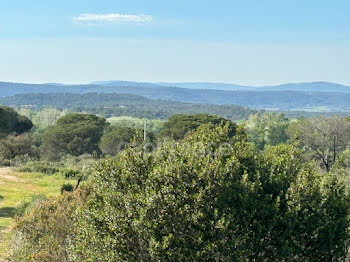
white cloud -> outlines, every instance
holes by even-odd
[[[141,15],[120,14],[116,13],[104,14],[93,14],[89,13],[91,14],[81,14],[78,16],[73,18],[75,21],[83,23],[132,23],[141,24],[148,23],[152,21],[152,16],[148,15],[141,14]]]

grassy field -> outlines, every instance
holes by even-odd
[[[62,175],[52,175],[50,176],[37,173],[18,173],[9,168],[0,168],[0,261],[3,262],[11,247],[12,229],[17,208],[23,203],[31,200],[34,195],[41,195],[48,197],[59,195],[61,186],[65,181]]]

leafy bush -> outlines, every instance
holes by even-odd
[[[66,183],[62,185],[61,188],[61,194],[63,194],[65,192],[72,192],[74,191],[74,187],[73,185],[69,183]]]
[[[47,262],[55,261],[59,262],[76,261],[70,257],[70,251],[69,246],[74,239],[74,226],[72,214],[76,208],[85,198],[86,191],[80,190],[70,194],[63,194],[62,196],[45,201],[35,206],[24,216],[16,219],[13,252],[10,257],[10,261],[30,261]]]
[[[239,129],[236,136],[230,139],[228,126],[215,128],[209,124],[201,127],[181,141],[168,140],[151,153],[145,152],[143,147],[130,147],[117,156],[116,160],[101,161],[93,174],[91,194],[85,203],[77,212],[76,237],[74,249],[77,261],[292,261],[343,261],[349,242],[349,198],[343,184],[337,181],[336,177],[328,175],[322,177],[310,166],[302,164],[300,152],[292,146],[284,145],[269,148],[264,152],[257,151],[245,140],[245,136]]]
[[[10,167],[11,165],[11,160],[3,159],[0,158],[0,168],[1,166]]]
[[[60,165],[56,163],[44,161],[39,161],[35,162],[29,162],[24,166],[17,169],[18,172],[35,172],[44,174],[48,175],[52,175],[58,173],[60,170]]]
[[[240,126],[236,130],[236,135],[230,138],[228,125],[216,127],[212,125],[203,125],[180,141],[166,140],[153,152],[146,151],[142,145],[128,147],[114,159],[101,160],[94,169],[90,189],[78,190],[41,203],[16,222],[17,237],[13,261],[197,261],[306,261],[344,261],[349,244],[349,195],[343,184],[337,180],[337,176],[328,174],[321,176],[311,165],[303,164],[300,151],[292,145],[268,146],[263,152],[256,150],[248,141]],[[74,188],[69,183],[62,186],[62,192]]]
[[[78,178],[84,177],[84,179],[88,177],[91,173],[93,165],[95,164],[97,160],[92,155],[88,154],[84,154],[80,156],[77,156],[67,155],[61,159],[60,163],[64,163],[64,168],[61,172],[63,173],[66,178],[74,173],[76,173],[74,177],[70,177],[73,178]],[[67,177],[64,173],[66,168],[74,171],[69,171],[70,174],[67,174]]]
[[[65,170],[61,171],[62,173],[66,179],[75,178],[79,175],[81,175],[81,172],[77,170],[71,169],[63,169]]]
[[[10,160],[11,166],[16,167],[22,167],[26,165],[30,162],[34,162],[38,161],[38,157],[34,155],[30,154],[31,155],[26,154],[24,155],[19,155],[14,158],[15,159]],[[35,150],[34,148],[33,150]]]
[[[43,195],[39,194],[36,194],[38,195],[34,195],[29,201],[22,202],[16,209],[16,216],[21,217],[31,211],[37,205],[46,200],[48,199]]]
[[[2,139],[0,139],[0,158],[12,160],[17,157],[21,157],[25,155],[30,156],[28,155],[34,156],[36,152],[35,148],[32,145],[32,138],[30,134],[28,133],[24,133],[19,135],[13,134],[11,134]]]

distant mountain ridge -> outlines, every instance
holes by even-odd
[[[105,82],[95,82],[95,84],[79,85],[36,84],[28,84],[0,82],[0,97],[6,97],[18,94],[24,94],[43,93],[50,94],[54,93],[63,94],[111,93],[136,95],[151,99],[156,99],[192,103],[223,105],[232,105],[232,104],[259,109],[278,110],[303,110],[319,112],[318,110],[326,112],[330,112],[343,111],[350,112],[350,87],[337,84],[322,82],[291,84],[269,87],[262,87],[248,90],[242,89],[246,87],[227,84],[203,83],[182,83],[182,87],[171,86],[162,86],[162,84],[132,82],[122,81],[109,81]],[[218,89],[218,84],[223,88],[243,88],[239,90],[228,90],[212,89],[215,85]],[[184,86],[191,87],[193,88],[184,88]]]
[[[318,82],[296,83],[290,83],[278,85],[264,86],[247,86],[225,83],[194,82],[172,83],[155,83],[141,82],[119,81],[100,81],[89,83],[94,85],[107,86],[111,87],[114,86],[118,87],[122,86],[145,87],[176,87],[190,89],[205,89],[216,90],[239,91],[237,90],[246,91],[289,91],[312,92],[327,92],[346,93],[350,93],[350,87],[343,85],[335,83],[325,82],[320,81]]]
[[[73,93],[82,93],[91,88],[96,89],[97,86],[110,88],[113,87],[126,87],[153,88],[162,88],[166,87],[171,88],[175,87],[180,88],[200,90],[214,90],[237,91],[287,91],[310,92],[323,92],[346,93],[350,93],[350,86],[341,85],[336,83],[324,82],[296,83],[290,83],[273,86],[247,86],[225,83],[190,82],[176,83],[158,83],[144,82],[122,81],[96,81],[88,84],[76,85],[72,85],[57,83],[33,84],[16,83],[6,82],[0,82],[0,96],[6,96],[15,94],[39,92],[50,93],[58,92],[60,93],[64,92]]]
[[[111,80],[113,81],[97,81],[89,83],[91,85],[106,86],[111,87],[116,86],[121,87],[119,86],[124,86],[143,87],[158,87],[162,86],[154,83],[142,82],[123,81],[117,81]]]
[[[291,91],[310,92],[327,92],[346,93],[350,93],[350,87],[348,86],[343,85],[334,83],[324,82],[313,82],[309,83],[292,83],[273,86],[260,87],[254,90],[259,91]]]

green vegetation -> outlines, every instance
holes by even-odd
[[[284,114],[280,113],[268,113],[258,114],[260,113],[251,115],[246,123],[246,130],[249,140],[253,142],[259,149],[263,149],[267,145],[271,145],[273,146],[287,142],[288,138],[286,131],[288,127],[289,123],[288,117],[287,119]]]
[[[109,117],[111,118],[107,118],[107,120],[112,126],[119,127],[124,128],[122,127],[127,127],[140,130],[144,128],[144,125],[146,121],[147,123],[147,130],[156,135],[160,133],[164,123],[166,122],[166,120],[152,119],[144,119],[129,117]]]
[[[18,95],[11,97],[0,98],[0,104],[15,106],[18,108],[29,108],[37,111],[47,107],[82,113],[82,112],[96,114],[107,118],[115,116],[125,116],[137,118],[158,119],[166,119],[175,114],[194,114],[203,113],[217,115],[232,120],[238,120],[247,119],[249,115],[258,111],[235,105],[215,105],[203,103],[187,103],[172,101],[167,101],[170,99],[160,100],[154,100],[145,98],[140,96],[125,94],[117,94],[92,93],[88,94],[36,94]]]
[[[337,88],[327,88],[323,90],[327,92],[318,92],[322,87],[323,83],[315,83],[315,86],[308,88],[302,86],[298,88],[294,85],[281,86],[272,88],[252,90],[248,91],[243,89],[238,91],[225,90],[193,89],[154,85],[150,86],[141,84],[137,86],[131,86],[127,83],[117,86],[80,85],[72,86],[62,86],[34,85],[29,85],[5,83],[0,82],[0,86],[4,87],[0,91],[0,96],[8,96],[18,94],[12,97],[6,97],[0,98],[0,103],[13,106],[20,106],[25,105],[29,106],[38,105],[49,107],[70,108],[87,108],[85,107],[115,108],[114,112],[123,112],[123,115],[145,118],[161,118],[165,111],[169,111],[176,103],[181,111],[181,103],[171,102],[168,109],[166,104],[169,100],[188,103],[193,103],[217,105],[234,105],[246,106],[258,109],[293,110],[317,110],[337,112],[350,111],[349,102],[350,98],[349,87]],[[229,119],[236,120],[236,118],[231,118],[226,115],[221,115],[219,110],[209,112],[205,110],[209,106],[202,106],[201,110],[193,111],[183,111],[171,112],[175,114],[185,113],[189,114],[204,113],[215,114]],[[128,108],[120,108],[107,96],[116,97],[129,97]],[[144,100],[148,106],[147,110],[140,108],[136,109],[134,100],[138,96],[138,100],[142,98],[149,98]],[[332,92],[329,90],[342,90],[339,92]],[[162,104],[162,110],[159,110],[159,104]],[[34,93],[49,93],[47,94],[32,94]],[[138,116],[134,115],[137,110]],[[140,116],[141,112],[145,114]],[[91,105],[85,106],[90,103]]]
[[[9,168],[0,168],[0,194],[2,197],[0,200],[0,258],[5,258],[6,254],[10,251],[13,244],[14,236],[13,231],[10,230],[15,220],[15,216],[24,213],[32,207],[38,199],[43,199],[60,195],[60,187],[64,182],[64,178],[59,174],[48,176],[38,173],[19,173],[15,172]]]
[[[35,151],[32,147],[32,139],[30,135],[31,134],[25,133],[20,135],[10,134],[6,137],[2,139],[0,139],[0,156],[5,159],[13,159],[17,156],[22,155],[34,155]]]
[[[210,260],[214,257],[219,261],[252,261],[260,258],[266,261],[341,261],[346,255],[349,221],[349,201],[343,184],[330,174],[320,176],[312,166],[303,163],[300,151],[293,146],[282,145],[260,152],[246,142],[244,132],[240,129],[235,137],[229,138],[229,126],[215,127],[211,125],[205,125],[178,142],[168,140],[151,153],[144,152],[143,146],[132,146],[119,154],[116,159],[101,161],[96,167],[89,187],[72,195],[65,195],[39,206],[17,223],[17,229],[23,236],[13,255],[16,259],[34,259],[38,261],[75,261],[201,261]]]
[[[55,108],[43,108],[42,110],[38,111],[34,111],[25,107],[24,108],[20,108],[17,112],[21,115],[25,116],[30,119],[33,123],[37,132],[41,132],[48,127],[51,126],[55,125],[58,119],[70,113],[69,112],[68,110],[59,110]]]
[[[27,118],[23,116],[18,114],[14,109],[4,106],[0,106],[0,138],[2,138],[12,133],[20,134],[29,131],[33,126],[32,122]]]
[[[231,137],[235,135],[236,129],[236,124],[226,119],[220,117],[203,114],[190,115],[186,115],[182,114],[183,115],[175,115],[169,118],[169,119],[164,125],[162,129],[161,136],[174,138],[176,140],[183,139],[186,134],[190,131],[196,130],[200,126],[204,124],[208,124],[210,123],[214,125],[228,124],[229,130],[228,136]]]
[[[106,155],[114,156],[127,146],[136,134],[136,130],[128,127],[112,127],[103,135],[99,144],[100,147],[102,152]]]
[[[32,209],[29,215],[17,220],[15,231],[19,232],[21,237],[18,241],[19,245],[15,246],[11,256],[10,261],[63,261],[77,261],[69,255],[68,245],[67,241],[74,235],[74,225],[71,217],[81,198],[78,192],[74,194],[64,193],[63,195],[41,203]]]
[[[5,164],[9,164],[9,161],[21,155],[28,155],[35,154],[32,147],[32,139],[28,132],[33,128],[33,124],[27,117],[20,115],[13,109],[8,107],[0,106],[0,166]]]
[[[289,132],[291,137],[300,141],[311,154],[313,159],[317,159],[326,171],[329,172],[333,164],[337,161],[339,154],[345,150],[349,144],[350,138],[350,123],[345,119],[337,117],[318,117],[308,120],[302,120],[294,123],[290,128]]]
[[[89,113],[74,113],[52,108],[39,110],[19,109],[25,117],[6,107],[8,117],[2,121],[3,130],[10,130],[8,121],[15,119],[33,120],[35,128],[6,131],[0,141],[0,165],[13,166],[17,168],[0,168],[0,257],[9,256],[8,261],[218,261],[342,261],[349,258],[350,222],[350,151],[350,123],[348,119],[333,116],[291,120],[281,113],[255,112],[247,120],[236,123],[229,119],[209,114],[173,115],[166,120],[153,120],[129,117],[112,117],[108,119]],[[144,142],[143,130],[146,121],[147,136]]]
[[[61,154],[67,154],[75,156],[86,154],[100,154],[100,150],[98,144],[103,134],[104,129],[108,125],[105,119],[89,114],[76,114],[70,114],[58,120],[56,125],[46,129],[42,137],[42,143],[43,151],[46,152],[49,158],[54,159],[63,155]]]

